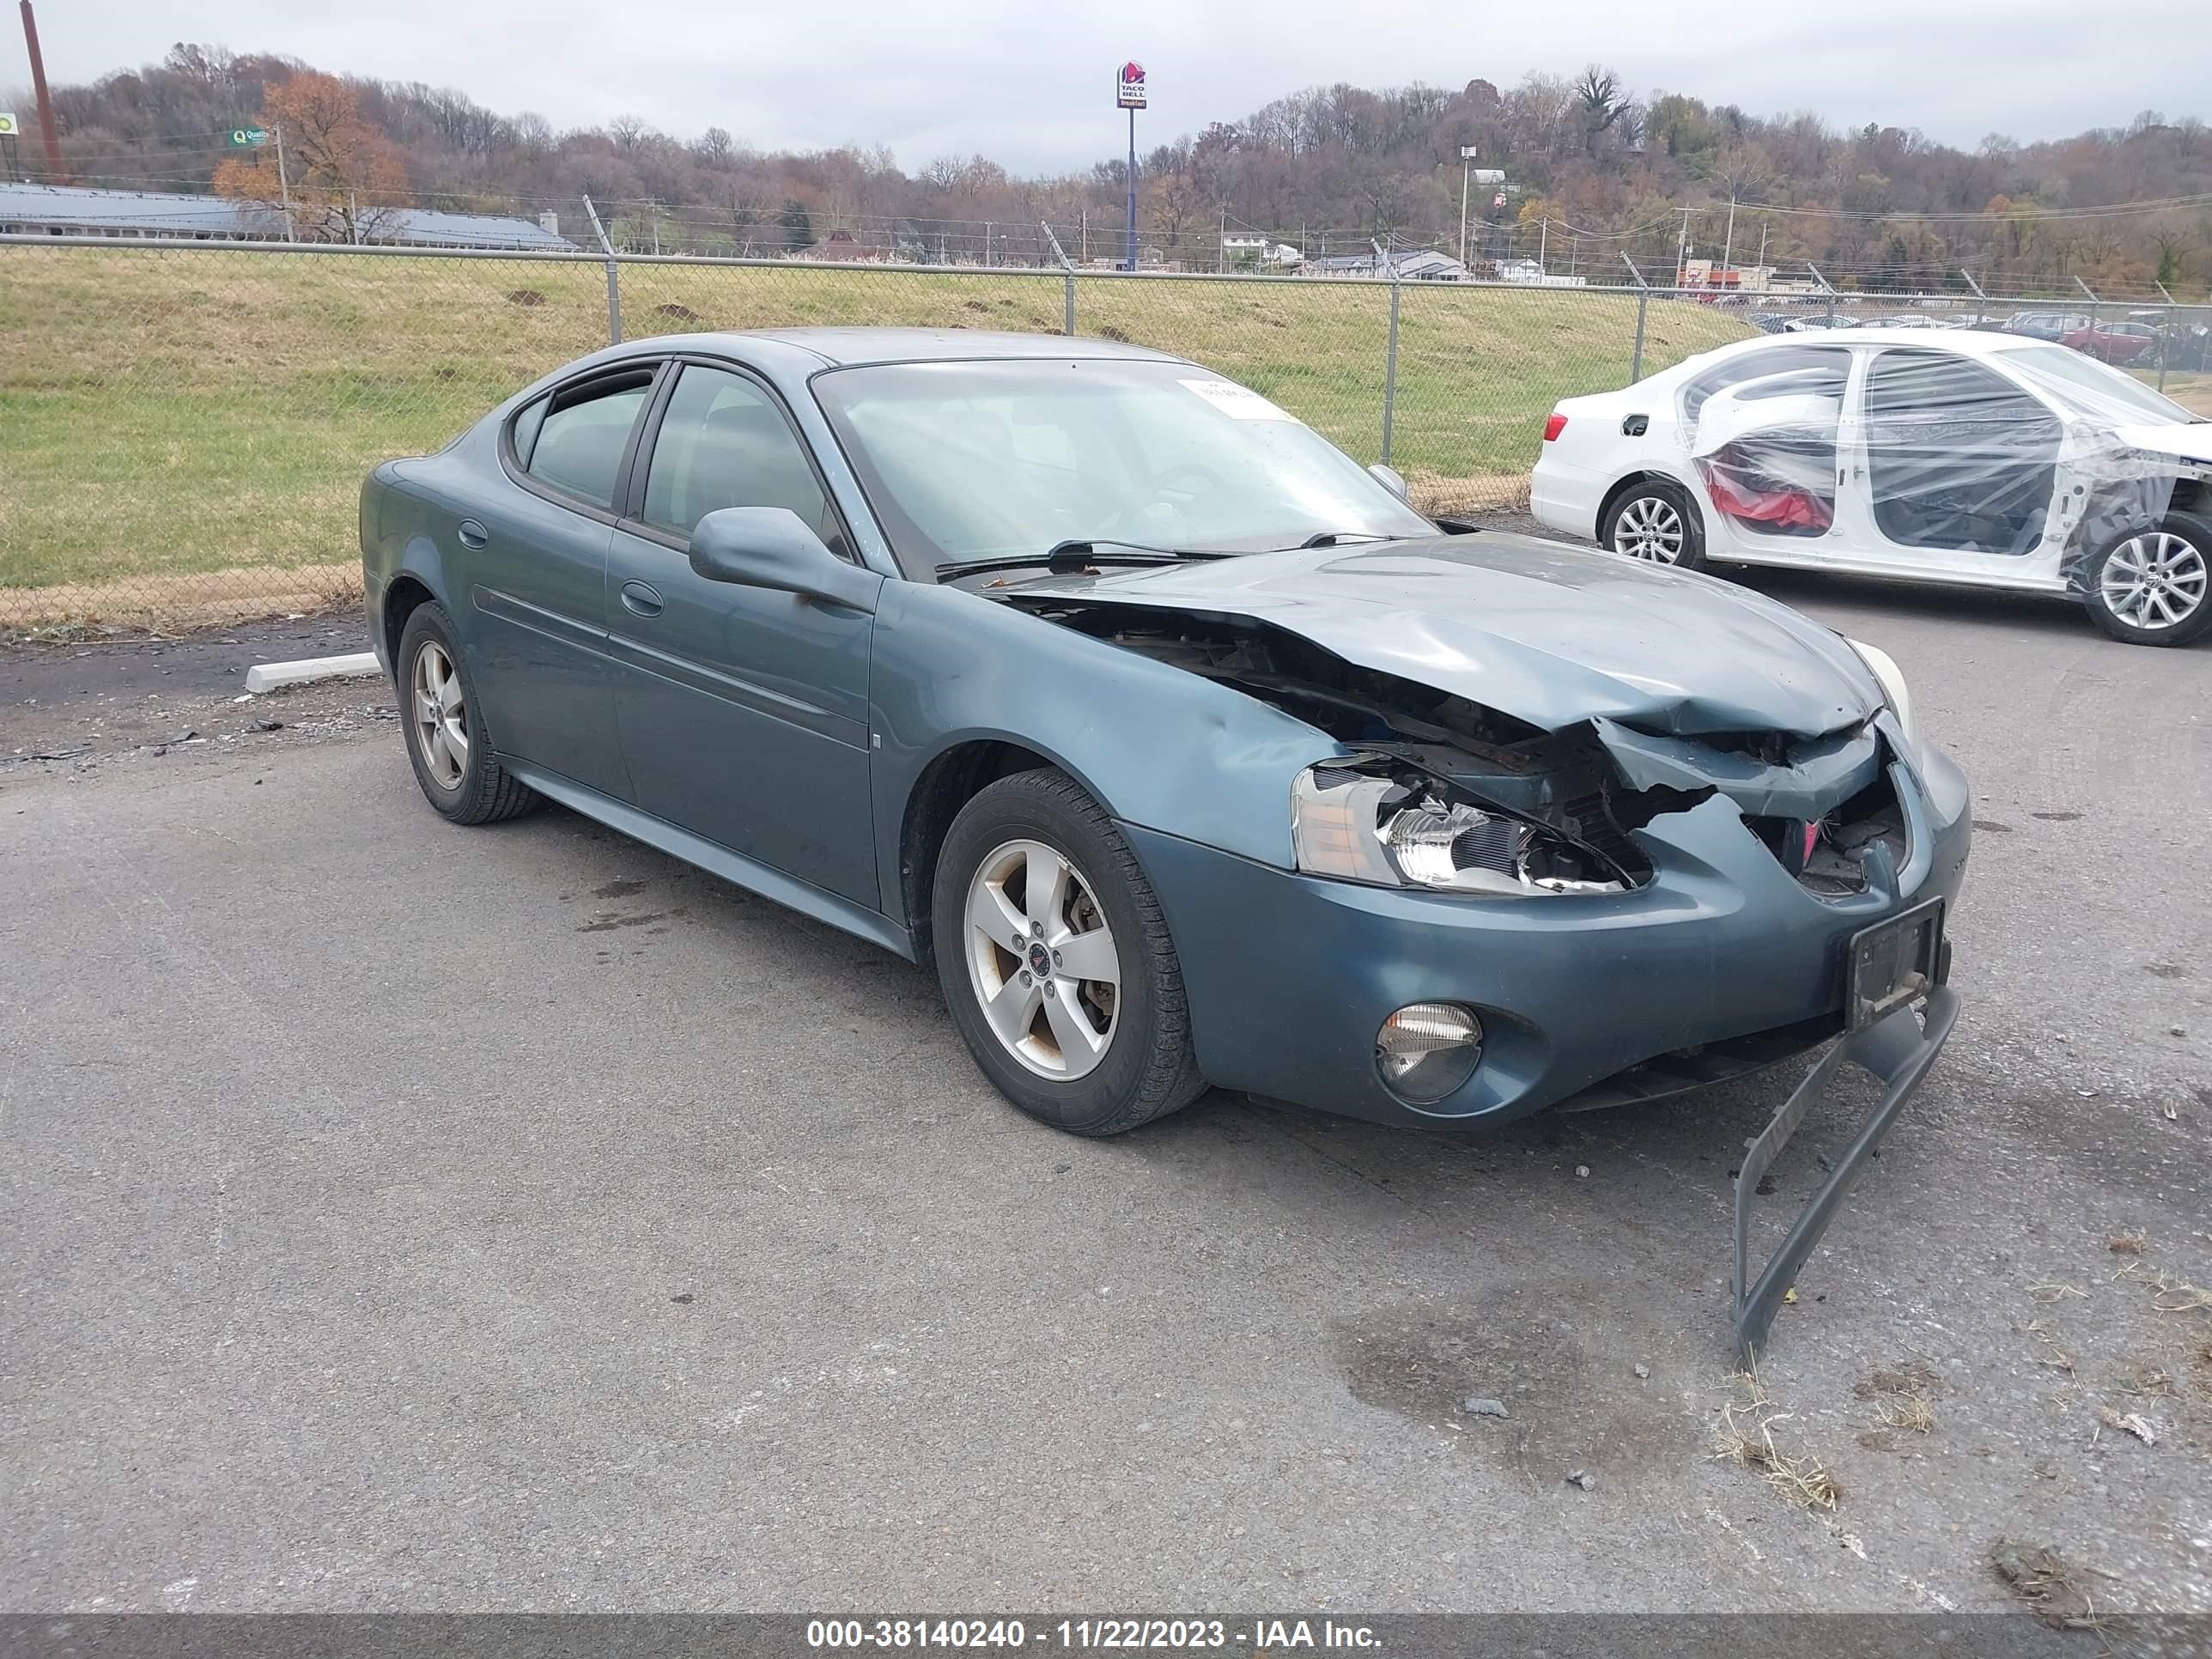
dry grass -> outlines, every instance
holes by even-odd
[[[1932,1401],[1944,1384],[1934,1368],[1917,1358],[1897,1367],[1878,1368],[1853,1386],[1856,1397],[1879,1404],[1876,1422],[1881,1427],[1923,1436],[1932,1432],[1937,1421]]]
[[[66,583],[32,589],[0,588],[0,629],[52,632],[94,623],[155,632],[181,631],[270,616],[319,611],[361,599],[362,572],[358,562],[295,567],[273,566],[224,571],[212,582],[207,574],[148,575],[103,582]]]
[[[2002,1537],[1991,1547],[1990,1561],[1996,1572],[2046,1625],[2059,1629],[2087,1627],[2095,1622],[2093,1603],[2079,1574],[2059,1552],[2050,1547],[2020,1540]]]
[[[0,247],[0,412],[9,446],[0,489],[0,616],[18,623],[74,620],[94,605],[162,614],[182,596],[147,579],[205,576],[187,603],[270,610],[261,572],[349,562],[360,477],[378,458],[433,448],[520,385],[605,343],[605,292],[599,264],[135,248],[94,249]],[[1403,291],[1393,459],[1434,510],[1514,504],[1523,499],[1544,417],[1558,398],[1626,382],[1636,302],[1611,294],[1421,288]],[[1255,284],[1091,278],[1079,283],[1079,328],[1183,354],[1247,381],[1367,460],[1378,455],[1389,290],[1382,284]],[[622,310],[629,333],[865,323],[1059,332],[1065,293],[1059,274],[643,265],[624,268]],[[1744,325],[1707,306],[1656,303],[1646,326],[1646,372],[1747,333]]]
[[[2115,1385],[2122,1393],[2138,1398],[2177,1399],[2179,1395],[2172,1376],[2166,1371],[2142,1360],[2130,1360],[2124,1363],[2115,1379]]]
[[[2075,1358],[2057,1340],[2056,1327],[2048,1320],[2039,1319],[2029,1323],[2026,1329],[2034,1338],[2042,1352],[2036,1357],[2035,1363],[2071,1375],[2075,1369]]]
[[[1790,1413],[1776,1412],[1754,1369],[1737,1374],[1731,1379],[1746,1397],[1722,1405],[1713,1455],[1751,1468],[1790,1505],[1803,1510],[1834,1511],[1844,1496],[1840,1482],[1815,1456],[1785,1450],[1775,1439],[1774,1426],[1790,1420]]]
[[[2212,417],[2212,373],[2177,373],[2167,375],[2165,394],[2197,415]],[[2154,375],[2147,377],[2154,381]]]

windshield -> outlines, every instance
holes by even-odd
[[[2114,425],[2187,423],[2202,418],[2124,371],[2066,348],[2052,345],[2024,348],[2006,354],[2005,363],[2069,412]]]
[[[912,569],[1044,553],[1063,541],[1100,540],[1179,551],[1244,552],[1297,545],[1315,537],[1433,536],[1434,528],[1326,439],[1258,394],[1186,363],[1110,359],[933,362],[846,368],[817,375],[812,386],[902,560]]]

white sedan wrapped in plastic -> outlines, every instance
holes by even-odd
[[[1565,399],[1550,416],[1532,485],[1533,514],[1547,527],[1592,538],[1620,555],[1693,568],[1713,562],[1768,565],[2074,597],[2107,634],[2134,644],[2185,645],[2212,626],[2212,424],[2127,374],[2061,346],[2011,336],[1868,329],[1749,339],[1693,358],[1616,392]]]

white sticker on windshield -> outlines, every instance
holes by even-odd
[[[1250,389],[1227,380],[1187,379],[1177,383],[1234,418],[1243,420],[1289,421],[1294,419],[1289,413]]]

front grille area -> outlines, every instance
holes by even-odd
[[[1866,890],[1865,856],[1877,842],[1887,846],[1893,866],[1902,866],[1907,854],[1905,817],[1887,768],[1882,768],[1873,782],[1825,817],[1811,820],[1784,817],[1746,817],[1745,823],[1803,889],[1824,899],[1847,896]]]

